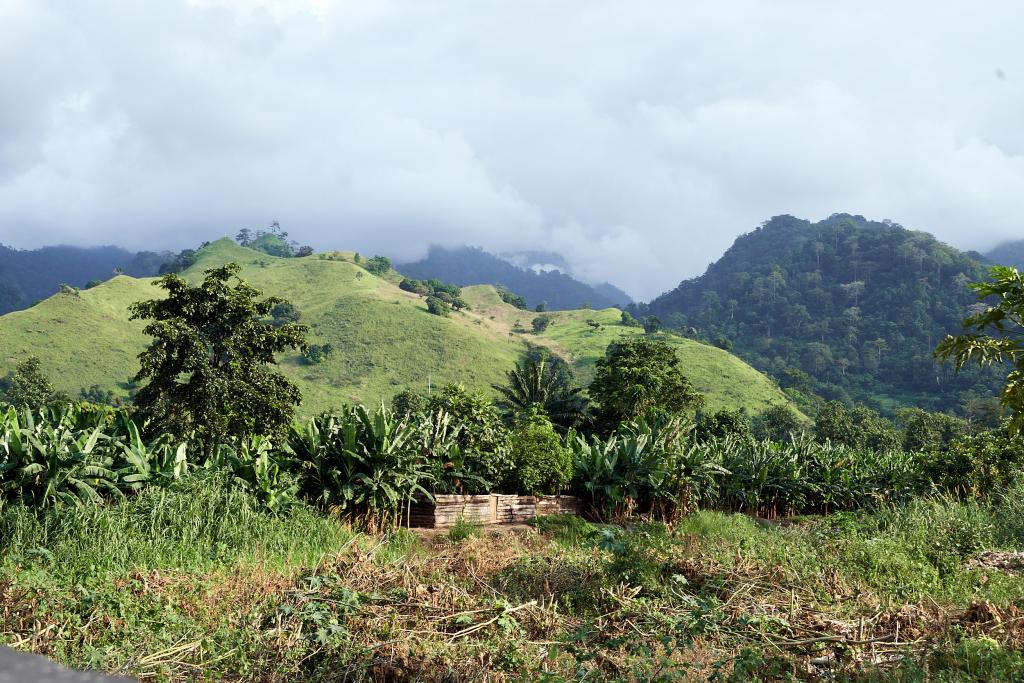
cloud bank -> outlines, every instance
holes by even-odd
[[[561,252],[582,279],[610,280],[645,300],[701,271],[741,233],[782,212],[815,219],[840,211],[892,219],[969,249],[1020,237],[1024,204],[1024,52],[1017,34],[1024,20],[1024,4],[1008,2],[825,3],[809,0],[741,0],[713,3],[518,0],[238,2],[0,0],[0,242],[26,247],[58,242],[172,249],[277,220],[303,243],[415,259],[431,244],[478,245],[495,252],[541,249]]]

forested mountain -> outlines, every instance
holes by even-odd
[[[632,301],[625,292],[607,283],[597,286],[592,286],[577,280],[559,270],[537,271],[519,266],[477,248],[469,247],[450,249],[435,246],[430,249],[427,257],[419,261],[396,266],[403,274],[416,279],[428,279],[433,278],[463,286],[482,284],[500,285],[525,298],[531,309],[542,303],[550,310],[568,310],[586,306],[598,309],[624,306]],[[556,255],[547,255],[540,252],[529,252],[519,256],[546,263],[552,262],[557,267],[564,262]]]
[[[113,276],[116,270],[138,277],[155,274],[167,256],[150,252],[135,253],[113,246],[87,248],[68,246],[54,246],[31,250],[20,250],[0,244],[0,314],[24,308],[55,293],[61,283],[81,288],[92,280],[105,280]]]
[[[964,285],[986,277],[986,261],[979,253],[958,251],[926,233],[911,231],[889,221],[876,222],[841,213],[816,223],[781,215],[736,240],[732,247],[700,277],[682,282],[677,288],[655,299],[641,311],[657,315],[668,326],[696,331],[772,375],[790,391],[813,392],[828,399],[861,402],[889,411],[906,404],[937,410],[959,410],[971,399],[987,400],[995,393],[1005,372],[968,368],[960,375],[933,360],[932,351],[945,334],[962,331],[961,322],[977,299]]]
[[[996,247],[985,254],[986,258],[994,263],[1015,267],[1019,269],[1024,269],[1024,240],[1018,240],[1004,243]]]

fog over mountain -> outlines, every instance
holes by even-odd
[[[90,3],[4,0],[0,13],[0,243],[26,248],[55,243],[116,244],[131,249],[177,249],[275,220],[313,247],[356,249],[410,262],[424,256],[429,245],[478,245],[495,254],[541,249],[564,255],[574,275],[588,282],[611,281],[645,300],[704,270],[735,238],[773,215],[792,214],[817,219],[842,211],[901,222],[963,248],[984,250],[1020,235],[1024,180],[1024,57],[1017,34],[1024,17],[1024,4],[1009,2],[820,3],[809,0],[740,0],[728,3],[630,2],[291,2],[98,0]]]

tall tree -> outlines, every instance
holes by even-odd
[[[165,276],[153,283],[167,292],[167,298],[138,302],[130,307],[131,319],[150,320],[144,331],[155,339],[140,356],[141,367],[134,381],[148,381],[136,395],[136,406],[158,428],[181,436],[195,435],[208,455],[216,443],[229,436],[256,433],[272,434],[281,430],[293,419],[295,406],[302,400],[299,389],[273,368],[276,353],[304,347],[307,327],[290,322],[276,327],[265,320],[276,305],[287,302],[277,297],[262,298],[262,293],[238,277],[240,265],[233,263],[206,271],[203,283],[195,287],[173,273]]]
[[[692,385],[680,367],[680,361],[672,346],[666,343],[642,338],[630,338],[609,344],[605,357],[598,360],[596,374],[589,388],[590,397],[599,404],[598,417],[605,431],[612,431],[620,422],[633,420],[652,413],[671,415],[701,409],[705,399]]]
[[[53,386],[42,371],[41,361],[36,357],[32,356],[18,364],[7,382],[7,387],[5,392],[7,401],[12,405],[19,407],[37,408],[44,405],[53,399],[55,392]]]

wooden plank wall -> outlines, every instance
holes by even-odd
[[[579,500],[572,496],[525,496],[501,494],[467,495],[446,495],[436,495],[433,503],[423,500],[417,501],[412,505],[408,522],[410,526],[428,528],[441,528],[453,526],[460,518],[479,524],[495,524],[524,522],[539,515],[579,514],[580,506]]]

